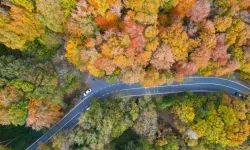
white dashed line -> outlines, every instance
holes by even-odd
[[[135,97],[136,95],[136,97],[140,96],[151,95],[158,95],[165,94],[169,94],[173,93],[171,94],[176,93],[187,92],[185,91],[177,91],[175,92],[169,92],[159,93],[145,94],[134,95],[124,96],[121,98],[128,97]],[[194,90],[191,92],[215,92],[217,91],[205,90]]]

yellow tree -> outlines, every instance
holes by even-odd
[[[10,15],[10,19],[9,17],[8,19],[6,15],[0,13],[0,18],[5,21],[3,22],[5,23],[0,23],[0,41],[8,47],[15,49],[18,49],[23,50],[27,41],[32,41],[37,37],[45,33],[43,24],[34,16],[36,15],[32,13],[23,8],[18,7],[14,6],[11,6]]]
[[[34,9],[34,4],[32,0],[10,0],[12,3],[18,6],[21,6],[25,8],[29,11],[32,12]]]
[[[187,33],[184,30],[184,28],[182,24],[180,23],[175,23],[173,24],[167,28],[166,32],[163,32],[161,35],[161,37],[164,43],[169,44],[167,45],[171,48],[172,52],[175,56],[177,61],[180,60],[185,59],[188,55],[188,48],[189,44],[188,40],[189,40]]]
[[[154,67],[150,67],[146,72],[146,73],[143,80],[139,83],[142,84],[144,86],[150,87],[151,86],[155,86],[164,84],[166,81],[166,79],[165,74],[164,74],[160,72],[155,68]]]
[[[66,21],[66,16],[65,16],[61,1],[62,0],[36,0],[36,7],[38,12],[42,15],[42,19],[43,19],[47,27],[53,31],[58,32],[63,32],[65,27]]]

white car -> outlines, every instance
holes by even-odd
[[[89,107],[85,110],[89,110],[91,108]]]
[[[86,97],[91,91],[91,89],[87,89],[84,93],[83,95]]]

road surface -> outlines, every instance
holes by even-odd
[[[90,77],[88,80],[88,83],[92,90],[87,97],[81,97],[77,104],[55,125],[47,132],[31,145],[26,150],[36,150],[39,143],[45,143],[49,141],[53,135],[55,135],[58,131],[68,129],[76,126],[78,122],[78,119],[81,113],[85,111],[90,106],[92,97],[98,98],[102,100],[114,93],[119,92],[123,93],[124,97],[129,96],[155,95],[167,94],[172,93],[177,93],[189,91],[196,92],[214,92],[222,90],[229,94],[234,95],[235,92],[250,93],[250,87],[241,83],[223,78],[195,76],[186,77],[182,83],[178,83],[174,82],[173,84],[169,85],[164,85],[155,87],[145,88],[138,84],[129,85],[124,83],[109,84],[104,81],[100,79]]]

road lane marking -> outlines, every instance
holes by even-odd
[[[91,94],[83,99],[83,100],[71,109],[65,116],[61,119],[51,128],[49,129],[51,130],[57,125],[65,118],[77,107],[88,98],[92,95],[95,93],[93,93]],[[32,145],[27,148],[28,149],[30,147],[38,141],[45,135],[43,134],[40,138],[35,141]]]
[[[42,145],[47,142],[47,141],[51,139],[51,137],[59,132],[59,130],[60,130],[65,126],[79,114],[80,114],[80,112],[78,113],[74,116],[72,117],[74,118],[72,118],[67,122],[60,128],[59,129],[56,133],[51,136],[50,137],[50,138],[46,140],[46,141],[42,143]],[[35,149],[38,150],[38,149],[39,148]]]
[[[136,95],[136,97],[140,96],[151,95],[156,95],[167,94],[171,93],[169,94],[174,93],[178,93],[187,92],[185,91],[177,91],[175,92],[167,92],[161,93],[147,94],[146,93],[144,94],[134,95],[124,96],[121,98],[128,97],[135,97]],[[216,92],[218,91],[206,90],[194,90],[191,92]]]
[[[218,79],[227,81],[232,82],[239,85],[244,87],[248,89],[249,91],[250,89],[250,88],[240,83],[233,80],[225,79],[226,78],[214,77],[209,77],[195,76],[191,76],[189,77],[184,77],[184,79],[187,78],[187,79],[190,78],[207,78]]]
[[[220,84],[212,83],[194,83],[192,84],[184,84],[170,85],[160,86],[156,86],[159,88],[165,87],[169,87],[184,86],[189,86],[192,85],[190,86],[195,85],[216,85],[225,87],[233,89],[240,92],[241,90],[228,86]],[[140,87],[138,88],[130,88],[121,90],[121,92],[126,91],[128,91],[138,89],[142,89],[145,87]],[[154,88],[156,87],[152,87],[150,88]]]
[[[214,77],[210,77],[194,76],[190,76],[188,77],[184,77],[184,79],[200,78],[207,79],[205,78],[217,79],[227,81],[233,83],[234,83],[247,89],[250,90],[250,88],[238,82],[231,80],[226,79],[224,78]],[[81,101],[69,111],[66,115],[51,128],[52,129],[57,125],[65,118],[70,114],[68,113],[70,113],[83,102],[91,96],[98,92],[99,91],[108,87],[112,86],[113,85],[108,85],[110,86],[107,86],[98,90],[95,92],[86,97],[87,98],[82,99],[80,98]],[[157,86],[156,87],[176,86],[184,85],[186,84],[180,84],[180,83],[176,85]],[[129,89],[124,89],[120,91],[135,89],[142,89],[140,88],[131,88]],[[28,147],[30,147],[42,138],[44,136],[42,136],[37,140],[30,146]],[[125,85],[129,85],[130,87],[130,84],[120,83],[115,84],[117,85],[121,84]],[[228,87],[230,86],[226,86],[224,87]],[[235,90],[239,91],[238,89]],[[151,88],[153,87],[148,87]],[[230,88],[232,88],[231,86]],[[233,89],[235,89],[234,87]],[[157,92],[156,94],[158,94]],[[105,96],[104,94],[103,96]]]

